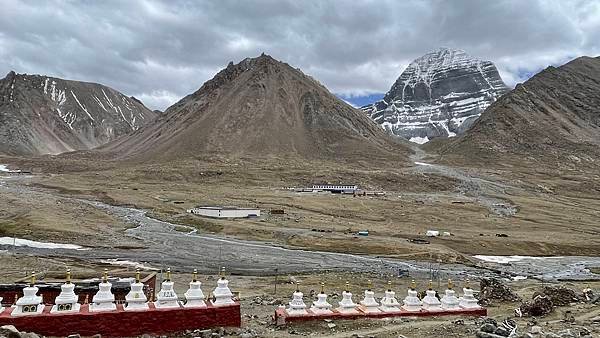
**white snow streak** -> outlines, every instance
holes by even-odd
[[[95,121],[93,117],[92,117],[88,111],[80,102],[73,91],[71,89],[71,93],[74,98],[78,104],[82,109],[88,116],[92,121]]]
[[[102,103],[100,99],[95,95],[93,95],[93,97],[98,104],[104,111],[108,112],[108,111]]]

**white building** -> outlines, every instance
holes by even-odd
[[[353,193],[357,191],[358,190],[358,186],[354,185],[313,185],[312,188],[313,190],[328,191],[336,193]]]
[[[260,209],[231,207],[213,206],[215,207],[207,206],[197,207],[187,210],[187,212],[198,215],[207,217],[220,218],[237,218],[260,217]]]

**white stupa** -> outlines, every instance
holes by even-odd
[[[403,306],[401,308],[406,311],[413,312],[417,312],[421,310],[421,308],[422,304],[418,297],[418,294],[416,290],[416,284],[414,280],[413,280],[411,284],[411,286],[408,290],[408,295],[404,298],[403,302]]]
[[[475,309],[480,308],[482,307],[478,305],[478,300],[474,297],[473,293],[473,289],[471,289],[469,285],[469,281],[467,279],[465,287],[463,289],[463,295],[459,300],[459,306],[464,309]]]
[[[55,306],[54,304],[51,310],[51,313],[58,313],[79,312],[80,308],[80,304],[78,302],[78,297],[74,291],[75,285],[71,281],[71,270],[67,269],[66,283],[61,285],[61,292],[55,300]]]
[[[370,280],[368,282],[368,288],[364,293],[364,297],[362,301],[360,303],[360,310],[365,313],[376,313],[380,312],[379,307],[380,304],[376,301],[374,297],[374,292],[370,289],[372,288],[372,284]]]
[[[444,295],[441,300],[441,306],[443,310],[456,310],[460,309],[458,296],[456,298],[456,293],[453,289],[453,285],[451,280],[448,280],[448,287]]]
[[[385,296],[380,300],[381,305],[379,309],[384,312],[399,312],[401,311],[399,303],[395,297],[395,292],[391,290],[391,281],[388,282],[388,288],[386,292],[385,290]]]
[[[429,287],[427,291],[426,289],[426,295],[423,299],[422,302],[422,308],[428,311],[441,311],[442,309],[440,300],[436,297],[436,291],[432,289],[432,282],[430,279],[429,283]]]
[[[303,294],[299,289],[299,282],[296,282],[296,290],[293,294],[293,299],[289,302],[289,306],[286,310],[287,314],[291,316],[303,315],[307,315],[306,307],[307,307],[303,300]]]
[[[147,302],[147,298],[144,292],[143,287],[144,289],[144,284],[140,282],[140,273],[139,269],[136,269],[136,279],[135,283],[132,283],[130,288],[131,288],[130,292],[126,295],[125,300],[126,298],[126,304],[124,308],[126,311],[143,310],[147,310],[149,307]]]
[[[174,282],[171,281],[171,271],[168,267],[166,274],[166,278],[161,284],[161,288],[153,305],[157,308],[179,308],[180,306],[176,292],[174,290]]]
[[[44,310],[44,306],[42,303],[42,296],[38,296],[37,294],[39,290],[35,285],[36,278],[36,274],[32,273],[30,286],[23,288],[23,297],[16,300],[14,308],[10,316],[21,316],[41,314]]]
[[[228,286],[229,281],[225,277],[225,269],[224,266],[221,270],[221,278],[217,282],[217,286],[213,292],[214,301],[212,301],[212,306],[224,306],[234,304],[236,303],[233,300],[233,295],[231,291]]]
[[[108,269],[104,269],[102,282],[99,285],[99,290],[92,299],[92,303],[88,306],[91,312],[109,311],[115,311],[116,309],[115,299],[114,295],[111,290],[113,285],[108,281]]]
[[[330,314],[332,313],[331,309],[332,305],[326,301],[328,296],[324,291],[324,284],[322,281],[321,286],[321,291],[317,296],[317,301],[313,303],[310,309],[313,313],[318,314]]]
[[[349,290],[349,282],[346,282],[345,286],[345,290],[342,293],[342,299],[339,303],[339,307],[337,309],[338,312],[343,313],[350,314],[354,314],[358,313],[357,308],[356,310],[357,305],[353,302],[352,298],[352,294]]]
[[[184,294],[186,301],[184,307],[189,308],[203,308],[208,307],[204,301],[205,297],[201,289],[201,282],[197,280],[197,271],[198,270],[194,269],[192,281],[189,284],[189,288]]]

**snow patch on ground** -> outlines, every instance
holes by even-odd
[[[10,171],[7,167],[6,165],[2,164],[0,164],[0,172],[8,172]]]
[[[159,270],[139,262],[130,261],[126,260],[112,259],[105,259],[107,260],[102,260],[101,263],[120,266],[125,266],[142,269],[147,270]]]
[[[417,165],[426,166],[432,166],[432,164],[430,164],[422,162],[413,162]]]
[[[475,255],[474,258],[487,262],[502,264],[508,264],[513,262],[517,262],[528,259],[529,260],[538,260],[550,258],[554,258],[552,257],[545,257],[523,256],[493,256],[479,255]]]
[[[512,277],[512,280],[515,281],[525,280],[529,277],[525,276],[519,276],[521,275]]]
[[[41,242],[24,239],[8,237],[0,237],[0,245],[25,246],[34,248],[49,249],[58,249],[81,250],[89,250],[89,248],[85,248],[81,246],[72,244],[65,244],[46,242]]]
[[[427,143],[429,140],[430,139],[426,136],[424,137],[413,137],[409,139],[409,141],[414,143],[421,144]]]

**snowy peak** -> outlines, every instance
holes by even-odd
[[[148,109],[137,100],[130,98],[115,90],[99,84],[73,81],[38,75],[17,74],[11,71],[6,78],[0,80],[0,118],[4,123],[0,128],[1,152],[19,155],[55,154],[67,151],[89,149],[105,143],[124,134],[137,130],[144,124],[153,120],[156,114]]]
[[[417,143],[424,143],[435,137],[451,137],[461,133],[468,129],[488,106],[508,90],[493,63],[473,58],[461,50],[442,48],[415,59],[403,72],[382,100],[363,108],[374,120],[391,133]]]

